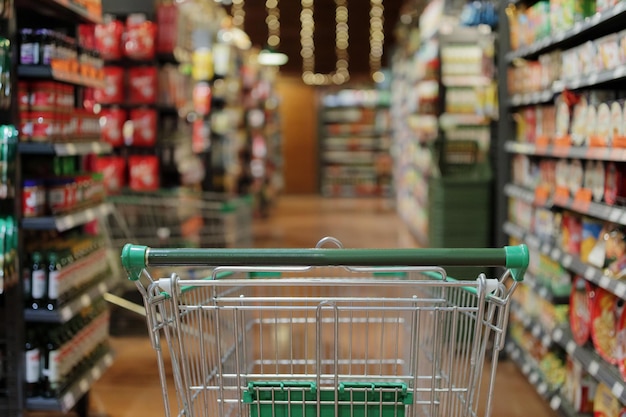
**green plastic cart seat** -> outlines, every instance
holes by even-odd
[[[339,384],[338,390],[320,390],[320,415],[324,417],[405,417],[405,406],[413,403],[413,394],[407,391],[407,384],[397,383],[372,383],[350,382]],[[260,381],[248,383],[248,388],[244,393],[243,402],[250,404],[250,417],[317,417],[317,408],[318,394],[316,384],[312,382],[289,382]],[[335,392],[337,393],[338,409],[338,415],[335,416]]]

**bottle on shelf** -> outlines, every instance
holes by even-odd
[[[59,265],[59,258],[55,251],[48,253],[48,277],[47,300],[47,309],[51,311],[55,310],[57,306],[57,302],[59,297],[59,289],[60,285],[59,280],[60,276]]]
[[[25,348],[25,396],[29,398],[37,396],[39,393],[39,385],[41,366],[41,354],[39,344],[34,329],[28,329],[26,333]]]
[[[45,360],[43,384],[43,396],[49,398],[58,397],[60,393],[61,381],[60,369],[59,367],[61,340],[61,334],[60,329],[56,328],[48,333],[48,339],[45,347],[44,356]]]
[[[31,268],[31,307],[34,309],[40,309],[45,307],[44,302],[45,304],[47,289],[47,278],[46,267],[44,262],[44,258],[41,252],[36,251],[32,253]]]

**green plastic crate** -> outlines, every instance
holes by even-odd
[[[404,417],[406,406],[413,403],[413,394],[407,391],[407,384],[397,383],[369,383],[351,382],[339,384],[338,390],[320,390],[320,416],[325,417]],[[250,417],[317,417],[317,410],[318,392],[315,382],[292,382],[258,381],[248,383],[248,389],[244,391],[243,402],[250,404]],[[339,402],[337,415],[335,415],[335,393]]]

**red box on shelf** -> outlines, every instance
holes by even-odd
[[[95,89],[94,96],[95,102],[105,104],[112,104],[124,102],[124,68],[111,66],[104,68],[105,87]]]
[[[96,25],[95,30],[95,42],[96,48],[99,52],[102,58],[106,60],[114,60],[122,58],[122,38],[124,31],[124,26],[122,22],[112,19],[105,23]]]
[[[102,157],[98,157],[94,163],[94,170],[103,174],[105,188],[108,194],[113,194],[119,192],[126,184],[125,178],[126,162],[124,158],[115,156],[106,156]]]
[[[78,39],[79,45],[86,49],[93,50],[97,50],[96,37],[95,32],[96,26],[92,24],[80,24],[78,27]]]
[[[157,88],[158,80],[156,67],[137,67],[135,68],[131,68],[128,72],[129,102],[135,104],[151,104],[156,102],[157,96]]]
[[[126,21],[126,31],[123,38],[123,52],[126,57],[136,60],[150,60],[155,58],[155,49],[156,27],[155,23],[147,20],[144,14],[130,14]]]
[[[100,120],[102,139],[114,147],[120,147],[124,145],[123,126],[127,119],[127,112],[118,108],[103,109],[100,114]]]
[[[153,191],[159,189],[159,161],[157,157],[152,155],[145,156],[135,155],[129,156],[129,185],[132,190],[139,191]]]
[[[157,31],[156,50],[160,53],[172,53],[176,44],[178,12],[178,7],[173,3],[168,4],[161,4],[157,6],[156,16],[157,24]]]
[[[130,120],[132,121],[133,129],[132,143],[128,145],[132,146],[148,147],[156,145],[157,127],[157,114],[155,110],[151,109],[133,109],[130,113]]]

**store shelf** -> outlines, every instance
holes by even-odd
[[[605,83],[621,80],[626,78],[626,65],[622,65],[614,69],[581,76],[570,80],[554,81],[552,90],[557,93],[566,89],[571,90],[594,86]]]
[[[626,225],[626,208],[612,206],[600,203],[591,202],[581,203],[570,197],[566,199],[561,199],[551,198],[537,206],[551,207],[554,206],[563,208],[575,212],[618,224]],[[506,184],[504,191],[507,196],[520,199],[529,203],[536,204],[534,191],[512,184]]]
[[[439,117],[439,121],[442,129],[450,128],[460,126],[474,126],[478,125],[481,126],[489,124],[490,120],[486,117],[478,114],[460,114],[444,113]]]
[[[59,398],[46,398],[38,397],[26,399],[26,408],[33,411],[56,411],[65,413],[71,410],[80,398],[88,392],[91,387],[113,363],[113,352],[108,352],[102,358],[98,360],[94,367],[83,375]]]
[[[442,78],[442,84],[446,87],[481,87],[490,85],[493,81],[491,78],[480,75],[444,75]]]
[[[505,149],[511,153],[538,156],[544,156],[558,158],[586,159],[609,161],[622,161],[626,160],[626,148],[603,148],[581,147],[567,147],[550,145],[546,146],[540,146],[530,143],[523,143],[511,141],[505,142]]]
[[[62,232],[78,226],[83,225],[98,218],[103,217],[111,213],[114,209],[112,205],[108,203],[104,203],[97,206],[88,208],[80,211],[63,215],[42,217],[26,218],[22,219],[22,226],[24,229],[37,230],[56,230]]]
[[[524,351],[512,341],[508,341],[505,347],[505,350],[515,364],[526,377],[530,383],[534,386],[538,394],[549,403],[551,409],[558,413],[562,417],[578,417],[579,415],[575,410],[572,405],[567,402],[558,392],[550,391],[548,384],[544,381],[541,373],[533,368],[526,359]]]
[[[21,154],[54,155],[62,156],[77,155],[100,154],[106,154],[112,152],[112,148],[110,144],[102,142],[88,142],[66,143],[50,143],[28,142],[20,142],[18,145],[18,150]]]
[[[53,80],[79,86],[99,88],[103,88],[106,86],[105,81],[86,77],[76,73],[59,71],[54,71],[51,66],[40,65],[36,66],[24,65],[19,65],[17,70],[19,79],[42,79]]]
[[[554,97],[555,93],[552,89],[547,89],[545,90],[531,93],[517,94],[512,95],[508,103],[512,107],[531,105],[545,103],[552,101]]]
[[[553,304],[569,304],[569,295],[565,296],[558,296],[553,294],[552,290],[548,287],[542,284],[531,274],[527,272],[524,278],[524,284],[531,288],[533,292],[540,296],[540,297]]]
[[[609,27],[615,23],[618,24],[626,17],[626,4],[622,3],[618,3],[605,12],[595,14],[582,22],[578,22],[569,30],[561,32],[532,44],[507,53],[506,58],[507,62],[511,63],[516,59],[529,57],[560,46],[566,43],[573,43],[578,39],[585,39],[590,37],[591,32],[595,32],[602,31],[603,28],[607,28],[607,34],[611,31]]]
[[[545,330],[541,324],[535,321],[525,313],[519,304],[515,302],[512,302],[511,307],[511,313],[519,318],[519,320],[522,324],[526,330],[530,332],[534,338],[540,341],[544,347],[549,347],[554,342],[553,333]]]
[[[104,294],[114,287],[116,279],[112,276],[107,279],[96,283],[90,287],[83,293],[74,299],[52,311],[46,310],[41,310],[25,309],[24,313],[24,317],[27,322],[50,323],[65,323],[86,307],[90,306],[93,302],[103,297]]]
[[[590,347],[580,346],[575,343],[569,328],[564,327],[555,330],[554,335],[554,341],[560,345],[570,356],[578,361],[593,378],[607,385],[611,389],[613,394],[622,404],[626,405],[626,382],[622,379],[621,375],[616,367],[607,363]]]
[[[617,280],[606,275],[600,269],[585,263],[578,257],[563,251],[554,244],[547,242],[543,242],[536,236],[527,232],[522,228],[512,223],[508,222],[504,224],[504,232],[509,235],[517,238],[526,242],[528,246],[536,250],[540,250],[543,254],[548,255],[555,261],[560,263],[563,267],[578,275],[582,276],[587,280],[625,300],[626,298],[626,281]]]

